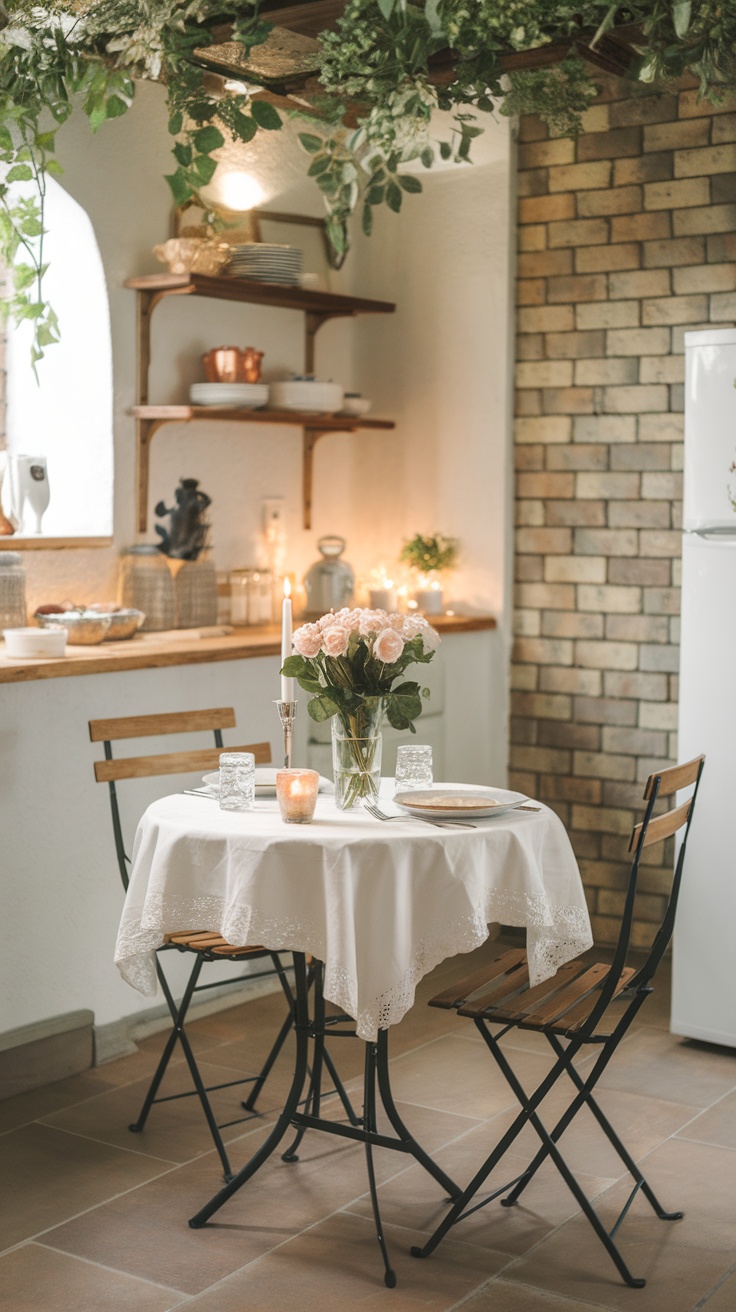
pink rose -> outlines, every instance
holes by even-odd
[[[322,634],[317,624],[309,623],[297,629],[293,634],[292,643],[296,652],[306,659],[315,658],[322,646]]]
[[[371,610],[366,608],[361,613],[358,630],[362,636],[367,636],[373,633],[380,633],[386,626],[387,616],[385,612],[380,610]]]
[[[386,664],[393,664],[399,659],[404,649],[404,642],[400,634],[392,628],[385,628],[378,635],[374,643],[373,652],[376,659]]]
[[[337,657],[345,653],[348,647],[349,639],[350,635],[348,629],[340,625],[336,625],[324,631],[321,636],[323,645],[327,654],[332,657]]]

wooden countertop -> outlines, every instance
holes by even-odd
[[[234,629],[225,636],[195,637],[188,631],[167,638],[156,634],[138,635],[132,639],[89,646],[67,647],[67,653],[63,658],[11,659],[5,655],[4,644],[0,645],[0,683],[17,683],[43,679],[217,662],[280,655],[280,626],[266,626]],[[496,629],[496,620],[490,615],[455,615],[430,617],[433,626],[442,634],[480,631]]]

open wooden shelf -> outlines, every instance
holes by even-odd
[[[311,528],[311,516],[314,448],[319,438],[329,432],[353,433],[359,429],[389,430],[395,427],[393,421],[303,412],[183,405],[153,405],[149,403],[148,382],[151,353],[151,317],[156,307],[165,297],[186,295],[206,297],[300,311],[305,315],[304,373],[314,373],[316,333],[323,324],[333,318],[376,313],[393,313],[395,304],[321,291],[221,276],[215,277],[196,274],[154,274],[126,279],[124,285],[136,292],[138,305],[137,332],[137,402],[132,411],[136,420],[137,460],[137,518],[139,531],[145,532],[147,527],[150,445],[157,431],[164,425],[204,421],[291,425],[302,428],[303,504],[305,529]]]

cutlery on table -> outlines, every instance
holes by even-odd
[[[379,821],[418,821],[443,828],[463,828],[474,829],[478,827],[474,824],[469,822],[449,818],[441,820],[429,817],[416,815],[402,815],[390,816],[380,811],[375,804],[364,801],[363,805],[367,812]]]
[[[217,794],[204,790],[199,790],[195,789],[187,790],[182,790],[183,795],[188,795],[212,799],[213,800],[218,800]]]

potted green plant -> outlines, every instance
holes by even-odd
[[[427,614],[441,614],[443,609],[443,587],[440,575],[456,566],[459,549],[458,540],[438,533],[431,536],[416,533],[402,548],[399,559],[413,571],[416,582],[415,600],[418,608]]]

